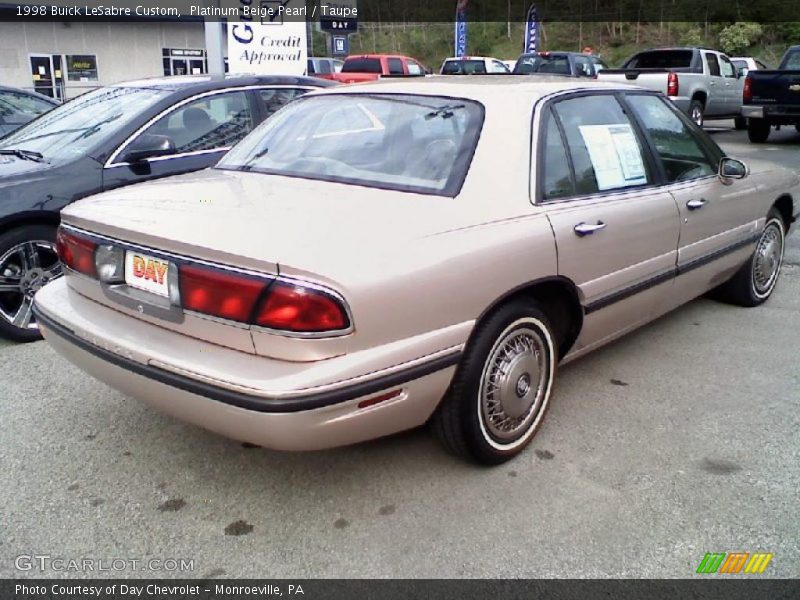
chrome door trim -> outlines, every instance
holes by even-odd
[[[109,157],[103,166],[104,169],[122,166],[129,166],[130,162],[114,162],[133,140],[154,123],[164,116],[173,112],[183,106],[199,99],[224,93],[240,91],[271,89],[300,89],[311,91],[319,89],[305,85],[293,85],[279,84],[273,85],[262,84],[258,85],[240,86],[213,90],[194,95],[168,107],[152,118],[125,139]],[[189,156],[225,151],[229,150],[230,146],[190,152],[149,159],[142,161],[147,163]]]

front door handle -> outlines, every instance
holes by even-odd
[[[598,220],[596,224],[588,224],[584,222],[577,224],[574,228],[574,232],[580,237],[582,237],[593,234],[595,232],[604,229],[607,225],[602,221]]]
[[[691,200],[686,203],[687,208],[692,211],[702,208],[706,205],[708,201],[704,198],[697,199]]]

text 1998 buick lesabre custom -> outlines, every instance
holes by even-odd
[[[659,94],[619,85],[546,78],[473,78],[466,81],[432,78],[417,82],[387,82],[310,94],[283,109],[234,148],[215,169],[109,192],[76,203],[65,209],[57,245],[68,275],[45,286],[36,296],[35,310],[47,339],[59,352],[102,381],[179,417],[231,437],[279,449],[318,449],[374,438],[433,421],[435,431],[451,449],[484,463],[498,463],[518,453],[532,439],[548,407],[557,364],[573,359],[712,289],[736,304],[755,306],[769,297],[779,275],[786,232],[798,213],[799,176],[766,163],[746,165],[725,156],[716,144]]]

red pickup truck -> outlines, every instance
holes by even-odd
[[[321,77],[342,83],[358,83],[376,80],[382,77],[407,77],[424,76],[428,71],[417,61],[411,58],[400,55],[368,54],[370,55],[356,55],[347,57],[339,73],[326,74]]]

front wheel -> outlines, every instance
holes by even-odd
[[[762,143],[766,142],[770,134],[771,129],[771,125],[763,119],[753,118],[748,118],[748,137],[751,142],[756,143]]]
[[[44,225],[29,225],[17,228],[0,235],[0,335],[21,342],[28,342],[40,339],[40,333],[32,312],[34,294],[47,282],[61,275],[61,266],[55,250],[56,228]]]
[[[541,424],[550,400],[557,359],[553,331],[545,314],[531,301],[517,300],[504,305],[478,325],[448,392],[433,418],[434,431],[448,449],[457,454],[469,457],[481,464],[493,465],[502,463],[517,455],[531,440]]]
[[[757,243],[756,248],[750,258],[732,278],[718,289],[721,299],[740,306],[751,307],[759,305],[768,299],[773,291],[779,276],[784,254],[785,238],[785,227],[783,219],[776,209],[772,208],[768,214],[766,223]]]

